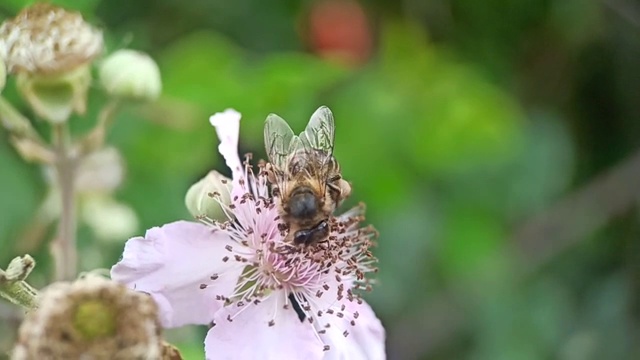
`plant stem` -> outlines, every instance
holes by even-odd
[[[56,171],[61,200],[61,213],[59,221],[57,237],[52,245],[52,252],[55,262],[55,278],[57,281],[64,280],[71,280],[76,277],[77,269],[76,226],[76,205],[75,182],[76,160],[71,151],[71,141],[68,127],[66,123],[54,126],[53,131],[54,131],[53,138],[57,158],[55,164]]]
[[[78,152],[79,156],[85,156],[103,147],[105,142],[105,138],[110,127],[113,122],[115,114],[120,105],[120,101],[116,99],[112,99],[103,107],[98,116],[96,126],[85,136],[78,142]]]

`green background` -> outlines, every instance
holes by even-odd
[[[122,152],[128,175],[114,197],[134,209],[139,219],[138,235],[147,228],[190,217],[183,203],[188,187],[213,168],[229,174],[216,150],[218,143],[207,117],[230,106],[242,112],[240,150],[264,159],[262,126],[267,113],[276,112],[300,132],[317,106],[328,105],[336,118],[335,154],[354,190],[348,204],[367,203],[368,220],[379,230],[379,283],[367,297],[386,327],[388,356],[392,359],[634,359],[640,352],[640,229],[636,204],[640,194],[637,166],[619,165],[638,158],[640,125],[640,8],[630,0],[486,0],[374,0],[360,2],[368,20],[372,51],[356,64],[325,59],[311,38],[325,36],[349,37],[353,32],[338,33],[342,26],[350,30],[359,15],[338,0],[328,4],[336,11],[315,26],[308,19],[319,12],[318,2],[284,0],[192,1],[166,0],[52,1],[79,11],[105,31],[108,53],[124,47],[146,51],[158,61],[163,79],[163,96],[153,104],[128,106],[120,113],[107,140]],[[40,168],[22,162],[1,132],[0,151],[0,264],[28,250],[40,263],[31,281],[38,286],[46,285],[52,269],[47,246],[53,227],[36,244],[21,241],[47,191]],[[125,241],[99,242],[85,224],[79,228],[83,270],[110,267],[119,258]],[[202,358],[203,329],[192,328],[169,332],[188,360]],[[10,349],[17,314],[8,304],[0,303],[2,350]],[[103,99],[97,86],[91,92],[89,119],[73,119],[78,132],[90,127]],[[1,19],[12,17],[26,2],[6,0],[0,4]],[[19,103],[11,81],[4,95]],[[602,175],[615,179],[603,187]],[[47,136],[46,125],[36,125]]]

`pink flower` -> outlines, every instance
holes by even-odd
[[[359,296],[357,290],[371,288],[367,276],[375,270],[375,259],[369,251],[375,231],[369,227],[360,227],[364,209],[360,206],[330,220],[331,232],[328,240],[313,246],[300,248],[284,242],[284,234],[279,228],[278,199],[271,196],[264,171],[255,174],[249,164],[242,164],[237,153],[240,114],[232,109],[212,116],[210,120],[221,141],[219,150],[233,174],[229,205],[220,201],[229,220],[223,223],[204,217],[201,223],[179,221],[148,230],[145,236],[130,239],[126,244],[122,260],[111,269],[112,278],[133,288],[150,294],[159,305],[162,323],[166,328],[191,324],[213,324],[205,338],[205,352],[208,359],[385,359],[385,331],[372,310]]]

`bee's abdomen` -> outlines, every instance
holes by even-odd
[[[290,215],[294,217],[299,219],[303,219],[310,218],[316,215],[319,205],[317,200],[311,190],[307,189],[302,189],[293,194],[289,202],[289,211]]]

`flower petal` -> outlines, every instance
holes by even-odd
[[[225,246],[235,244],[225,233],[199,223],[180,221],[149,229],[144,237],[134,237],[126,243],[122,259],[111,270],[111,278],[136,290],[149,293],[158,303],[162,322],[164,327],[174,327],[189,324],[208,324],[213,319],[214,313],[222,307],[222,302],[215,300],[216,295],[231,295],[243,267],[235,261],[224,262]],[[215,281],[211,277],[215,274],[219,275]],[[201,284],[207,284],[206,288],[201,288]]]
[[[278,292],[256,305],[252,302],[239,308],[234,304],[221,309],[215,316],[215,326],[210,329],[205,340],[205,354],[207,359],[321,359],[323,355],[323,346],[315,335],[311,326],[308,322],[301,322],[293,308],[283,309],[284,299],[284,293]],[[231,317],[232,321],[227,320],[227,316]],[[273,324],[269,326],[271,319]]]
[[[239,130],[241,115],[240,113],[233,109],[226,109],[225,111],[216,113],[210,117],[210,123],[215,127],[217,135],[220,141],[218,149],[220,153],[224,158],[227,166],[232,170],[232,176],[235,181],[243,176],[243,168],[242,163],[238,155],[238,150]]]
[[[385,346],[385,331],[380,321],[367,303],[358,304],[355,302],[345,302],[346,309],[342,311],[344,318],[332,317],[330,322],[331,326],[324,335],[320,335],[323,341],[330,346],[330,350],[325,353],[324,360],[335,359],[345,359],[354,360],[361,359],[365,360],[386,359]],[[350,324],[353,319],[355,325]],[[356,316],[353,315],[357,312]]]

